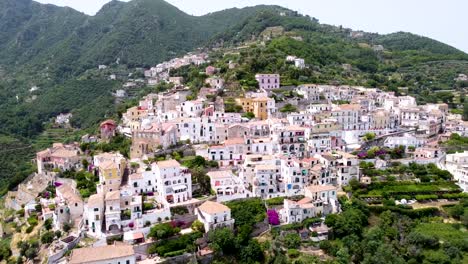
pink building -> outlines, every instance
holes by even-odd
[[[280,88],[280,75],[278,74],[256,74],[255,77],[259,84],[259,88],[262,89],[275,89]]]

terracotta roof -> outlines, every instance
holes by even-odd
[[[114,120],[108,119],[110,120],[107,120],[101,123],[100,126],[103,126],[108,124],[111,125],[116,126],[116,122]]]
[[[276,170],[277,168],[277,166],[273,164],[258,164],[260,165],[256,165],[255,168],[257,170]]]
[[[122,244],[114,244],[116,245],[111,245],[99,247],[78,248],[72,251],[69,263],[71,264],[86,263],[93,263],[120,258],[129,257],[136,255],[135,254],[133,247],[134,246]]]
[[[90,196],[87,203],[88,207],[93,207],[101,205],[105,204],[104,203],[104,195],[101,193],[97,194],[95,194]]]
[[[339,108],[341,110],[360,110],[361,108],[362,107],[358,104],[342,104],[344,105],[340,105]]]
[[[64,184],[56,188],[56,191],[60,192],[65,200],[71,202],[82,202],[82,200],[80,196],[67,184]]]
[[[111,192],[107,192],[105,198],[105,200],[115,200],[120,199],[120,191],[113,191]]]
[[[133,234],[133,239],[135,240],[140,239],[144,239],[144,234],[142,232],[138,232]]]
[[[229,139],[224,141],[224,145],[232,145],[241,144],[245,144],[245,142],[243,138],[231,138],[233,139]]]
[[[305,128],[300,126],[295,125],[291,125],[284,128],[286,129],[284,130],[289,131],[301,131],[305,130]]]
[[[178,161],[174,160],[164,160],[166,161],[161,161],[157,162],[157,166],[160,168],[165,168],[180,167],[180,163]]]
[[[110,169],[117,168],[117,164],[115,164],[115,162],[107,160],[105,161],[100,163],[98,167],[102,169]]]
[[[211,171],[206,174],[211,178],[220,178],[235,177],[232,172],[233,171],[227,170],[221,170],[217,171]]]
[[[311,185],[305,188],[311,192],[317,192],[337,190],[337,188],[333,186],[329,185]]]
[[[306,197],[302,199],[297,202],[299,204],[306,204],[312,202],[312,199],[307,197]]]
[[[206,201],[206,202],[199,206],[199,210],[200,210],[205,213],[209,214],[213,214],[225,212],[230,211],[230,209],[226,206],[220,203],[210,201]]]
[[[144,179],[143,178],[143,177],[142,173],[134,173],[130,175],[129,174],[129,179],[132,180]]]

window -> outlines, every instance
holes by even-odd
[[[97,212],[99,211],[99,208],[94,208],[94,211]]]

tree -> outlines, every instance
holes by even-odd
[[[46,230],[51,230],[52,228],[52,219],[50,218],[46,220],[45,219],[44,226]]]
[[[247,246],[242,248],[240,252],[240,257],[243,262],[248,263],[260,263],[263,261],[264,257],[262,249],[258,241],[256,240],[250,240]]]
[[[292,249],[290,248],[295,249],[299,248],[300,244],[301,244],[301,240],[300,236],[296,233],[290,233],[284,236],[284,243],[287,248]]]
[[[461,221],[463,225],[464,224],[467,228],[468,226],[468,209],[466,209],[465,208],[464,213],[461,217]]]
[[[160,239],[165,239],[175,235],[179,233],[181,229],[177,227],[173,227],[170,223],[162,223],[156,225],[151,228],[149,233],[148,236],[153,238]]]
[[[71,230],[72,226],[70,223],[64,223],[63,226],[63,231],[68,232]]]
[[[281,111],[279,112],[286,113],[297,112],[297,108],[294,106],[288,103],[289,104],[287,104],[279,110]]]
[[[246,118],[251,119],[255,118],[255,114],[251,112],[248,112],[242,115],[242,116]]]
[[[237,246],[235,242],[236,240],[233,233],[231,229],[227,228],[219,228],[209,232],[208,238],[209,236],[209,241],[211,241],[211,246],[214,250],[223,253],[221,254],[232,255],[236,253],[237,253]]]
[[[191,227],[193,230],[198,231],[204,233],[205,231],[205,230],[204,226],[202,222],[198,220],[196,220],[192,223]]]
[[[327,215],[325,219],[325,223],[328,227],[333,228],[334,228],[338,220],[339,216],[336,214],[331,214]]]
[[[338,237],[342,237],[353,234],[360,235],[365,225],[367,225],[367,216],[359,209],[352,208],[345,211],[341,214],[338,217],[334,227],[334,232]]]
[[[468,102],[466,102],[464,103],[463,112],[463,119],[464,121],[468,121]]]
[[[350,257],[349,252],[347,247],[343,247],[339,250],[338,250],[336,258],[337,258],[337,262],[341,264],[348,264],[350,259]]]
[[[369,132],[365,134],[364,137],[365,140],[368,141],[375,139],[376,136],[375,133],[371,132]]]
[[[41,239],[41,243],[45,244],[49,244],[53,242],[55,235],[55,233],[51,231],[48,231],[43,234],[42,233]]]
[[[398,255],[394,248],[387,244],[381,244],[375,252],[371,252],[371,254],[367,254],[362,262],[364,264],[402,264],[406,263],[404,259]]]

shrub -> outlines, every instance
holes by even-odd
[[[271,225],[279,225],[280,223],[279,217],[278,213],[274,210],[268,210],[267,212],[268,220]]]
[[[33,231],[34,227],[35,226],[28,226],[26,230],[26,233],[31,233]]]
[[[290,258],[295,258],[299,257],[300,253],[297,249],[288,249],[287,253]]]
[[[180,232],[180,228],[176,227],[175,227],[169,223],[161,223],[163,224],[158,224],[152,227],[149,232],[148,236],[151,237],[158,239],[163,239],[168,238],[177,234]]]
[[[184,215],[189,213],[188,209],[186,207],[182,206],[178,206],[170,208],[171,214],[173,215],[177,214],[178,215]]]
[[[283,205],[284,201],[285,198],[283,197],[276,197],[274,198],[273,198],[266,200],[266,203],[268,206]]]
[[[47,231],[48,230],[52,229],[52,219],[47,219],[46,221],[45,219],[44,226]]]
[[[36,226],[38,224],[38,220],[36,215],[34,215],[30,216],[27,220],[28,224],[31,226]]]
[[[196,220],[192,223],[191,227],[193,230],[198,231],[204,233],[205,231],[205,229],[203,223],[198,220]]]
[[[164,254],[164,255],[162,256],[167,258],[176,256],[184,254],[186,251],[186,249],[182,249],[180,250],[169,252]]]
[[[286,247],[291,249],[295,249],[299,248],[301,241],[301,240],[300,236],[296,233],[290,233],[286,235],[285,236],[283,240],[283,241]]]
[[[439,197],[436,195],[416,195],[415,197],[417,201],[421,201],[432,200],[436,199]]]
[[[54,232],[50,231],[46,232],[41,236],[41,243],[45,244],[49,244],[53,242],[55,236]]]
[[[21,209],[17,211],[16,214],[21,217],[24,217],[25,210],[23,209]]]
[[[63,231],[68,232],[71,230],[72,226],[72,225],[68,223],[64,223],[63,226]]]

